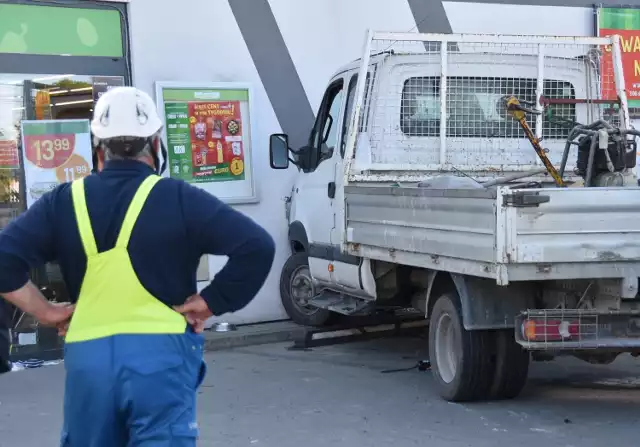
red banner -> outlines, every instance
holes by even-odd
[[[636,101],[640,100],[640,30],[605,29],[600,29],[600,36],[605,37],[618,34],[621,38],[621,44],[622,64],[625,81],[625,86],[628,101]],[[616,90],[612,52],[610,47],[603,49],[602,68],[602,89],[603,99],[615,100],[618,96]]]

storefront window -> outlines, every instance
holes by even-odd
[[[90,119],[93,109],[95,88],[94,87],[95,77],[66,75],[26,74],[0,74],[0,206],[7,210],[0,220],[0,228],[6,225],[6,219],[23,209],[26,191],[22,191],[21,182],[20,149],[21,145],[20,128],[22,120]]]

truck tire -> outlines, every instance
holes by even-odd
[[[444,294],[437,300],[431,313],[429,327],[429,352],[433,374],[440,396],[447,401],[456,402],[464,402],[488,399],[493,382],[495,363],[491,357],[493,345],[492,334],[488,331],[468,331],[464,329],[461,314],[459,299],[451,294]]]
[[[310,299],[315,296],[314,286],[311,278],[308,261],[307,253],[301,252],[292,254],[286,262],[281,273],[280,284],[280,293],[282,303],[289,317],[297,324],[308,326],[323,326],[329,321],[331,314],[330,310],[323,309],[306,304],[305,301]]]
[[[525,350],[515,341],[514,337],[513,330],[500,330],[495,332],[495,373],[490,395],[491,399],[512,399],[518,396],[526,384],[528,376],[530,357],[529,352]]]

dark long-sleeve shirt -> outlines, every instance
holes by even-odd
[[[152,190],[134,227],[128,249],[133,267],[142,285],[155,297],[170,306],[181,304],[190,296],[196,293],[196,272],[201,256],[207,254],[228,256],[228,262],[201,293],[214,315],[237,311],[247,305],[261,288],[271,268],[274,256],[274,242],[267,232],[248,217],[236,211],[205,191],[182,182],[164,178]],[[0,233],[0,293],[13,292],[27,283],[30,269],[58,260],[72,303],[77,300],[86,268],[87,259],[81,242],[73,206],[70,184],[63,184],[45,195]],[[128,206],[142,181],[154,172],[146,165],[136,161],[109,161],[101,173],[85,178],[86,201],[98,249],[101,253],[114,247]]]

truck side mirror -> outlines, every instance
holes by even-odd
[[[270,137],[270,142],[269,146],[270,152],[270,165],[272,169],[287,169],[289,165],[289,152],[288,135],[284,134],[272,134]]]

